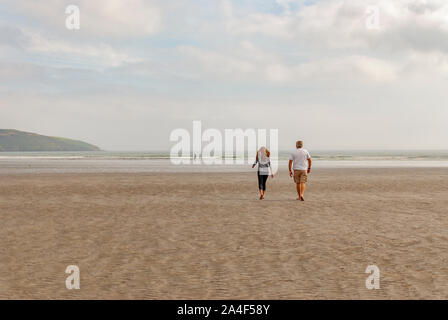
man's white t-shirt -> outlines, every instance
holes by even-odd
[[[306,149],[300,148],[296,149],[296,151],[292,152],[289,159],[293,161],[293,170],[307,170],[308,168],[308,162],[307,160],[311,158],[309,153]]]

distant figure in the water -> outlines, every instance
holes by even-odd
[[[273,179],[274,175],[271,167],[270,158],[270,153],[267,148],[263,146],[258,151],[256,156],[256,160],[252,167],[253,169],[258,162],[258,173],[257,171],[260,196],[260,200],[264,199],[266,188],[266,183],[270,174]]]
[[[291,177],[294,177],[294,181],[296,185],[298,196],[297,200],[305,201],[304,196],[308,175],[311,170],[311,165],[312,161],[309,152],[303,148],[303,141],[296,141],[296,152],[291,153],[289,163],[289,173]],[[293,173],[292,168],[294,171]]]

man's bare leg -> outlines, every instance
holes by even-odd
[[[306,188],[306,184],[304,183],[299,184],[301,185],[300,190],[301,190],[300,197],[303,202],[304,200],[304,195]]]
[[[298,183],[296,185],[298,196],[297,200],[301,200],[301,185],[302,184]]]

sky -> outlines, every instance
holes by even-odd
[[[82,140],[112,151],[169,150],[175,143],[168,140],[172,131],[180,127],[191,131],[193,120],[200,120],[204,129],[278,129],[280,149],[294,148],[296,140],[301,139],[309,149],[448,149],[448,1],[444,0],[238,0],[153,0],[40,0],[0,0],[0,129],[14,129]],[[66,27],[67,5],[77,5],[80,11],[80,30],[70,30]]]

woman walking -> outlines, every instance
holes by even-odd
[[[256,160],[252,167],[253,169],[258,162],[258,172],[257,170],[259,188],[260,196],[260,200],[264,199],[266,188],[266,183],[269,176],[274,177],[271,166],[270,159],[270,153],[267,148],[263,146],[258,151],[256,156]]]

